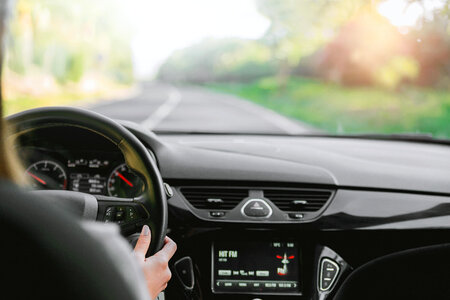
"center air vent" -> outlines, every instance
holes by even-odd
[[[268,189],[264,191],[264,197],[268,199],[274,203],[280,210],[288,212],[314,212],[320,210],[331,197],[333,193],[331,190],[321,190],[299,189]]]
[[[228,210],[232,209],[238,205],[243,199],[248,197],[248,189],[243,188],[205,187],[182,187],[180,190],[184,197],[189,201],[191,205],[198,209],[217,209]]]

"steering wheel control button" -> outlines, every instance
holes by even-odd
[[[106,208],[105,213],[104,221],[107,222],[115,222],[119,225],[136,221],[140,218],[139,217],[135,207],[129,205],[125,206],[120,205],[116,206],[110,206]]]
[[[216,218],[220,218],[225,216],[225,212],[221,211],[211,211],[210,214],[210,216]]]
[[[126,212],[126,218],[131,221],[136,220],[137,218],[136,210],[133,207],[129,206],[125,208]]]
[[[251,217],[259,217],[264,218],[269,217],[272,213],[272,209],[266,201],[261,199],[249,199],[244,205],[241,210],[241,212],[244,216]]]
[[[110,222],[114,221],[115,215],[116,212],[115,207],[108,207],[105,212],[105,216],[104,221],[106,222]]]
[[[116,218],[114,218],[118,221],[124,220],[124,213],[123,211],[120,211],[116,212]]]
[[[320,291],[327,291],[331,290],[332,286],[334,283],[339,273],[340,268],[338,264],[334,261],[328,258],[323,258],[320,265],[320,270],[319,287]]]

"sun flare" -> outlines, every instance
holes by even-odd
[[[417,21],[422,17],[428,18],[432,18],[431,13],[435,10],[441,8],[445,5],[445,1],[441,0],[425,0],[419,3],[418,1],[412,2],[405,0],[386,0],[378,5],[378,12],[389,20],[394,26],[401,27],[411,27],[417,24]]]

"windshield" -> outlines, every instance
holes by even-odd
[[[113,118],[136,122],[156,132],[290,134],[425,134],[444,139],[450,139],[450,49],[449,0],[302,0],[257,0],[253,1],[239,0],[213,1],[209,0],[86,0],[68,1],[46,0],[18,0],[13,2],[3,72],[4,111],[9,114],[35,107],[54,105],[68,105],[87,108]]]

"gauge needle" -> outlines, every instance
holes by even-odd
[[[47,184],[45,181],[32,173],[28,171],[27,173],[33,178],[42,184],[45,185]]]
[[[133,187],[133,184],[123,176],[120,172],[116,171],[116,174],[126,183],[131,187]]]

